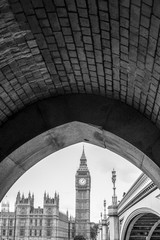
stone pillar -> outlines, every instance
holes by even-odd
[[[108,229],[107,224],[106,209],[106,200],[104,200],[104,217],[102,221],[102,240],[108,240]]]
[[[101,222],[98,227],[98,235],[97,233],[98,237],[98,240],[102,240],[102,227]]]
[[[113,168],[112,175],[113,191],[112,201],[112,205],[108,207],[109,224],[109,234],[110,240],[119,240],[119,225],[118,208],[117,202],[116,189],[115,185],[116,179],[116,172]]]
[[[107,224],[105,219],[103,219],[102,222],[102,240],[107,240]]]
[[[108,207],[109,224],[109,228],[110,238],[108,239],[113,240],[119,240],[119,223],[118,210],[117,212],[118,208],[117,205],[112,205]]]

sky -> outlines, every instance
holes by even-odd
[[[112,179],[111,181],[113,167],[116,171],[117,176],[116,185],[116,193],[119,201],[121,200],[124,192],[127,192],[132,185],[141,174],[140,170],[128,161],[116,154],[108,150],[86,143],[79,143],[63,149],[45,158],[31,168],[13,185],[5,196],[2,202],[9,202],[10,206],[10,211],[14,211],[14,206],[18,190],[27,197],[29,192],[34,193],[35,202],[34,207],[43,207],[43,198],[45,190],[51,197],[54,197],[55,190],[60,195],[60,211],[65,213],[68,209],[69,215],[75,217],[75,174],[79,167],[81,155],[83,150],[83,145],[87,160],[87,164],[90,172],[91,178],[91,221],[95,222],[99,222],[101,212],[103,212],[103,203],[105,198],[107,206],[111,205],[113,190]]]

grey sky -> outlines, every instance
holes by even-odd
[[[43,195],[46,190],[53,198],[55,190],[60,194],[60,211],[65,212],[68,210],[73,217],[75,214],[75,174],[79,166],[81,156],[83,147],[83,143],[79,143],[57,152],[49,156],[41,161],[29,170],[15,183],[3,199],[10,202],[10,210],[14,211],[14,206],[16,195],[19,190],[27,196],[29,191],[33,192],[35,196],[35,207],[39,206],[43,207]],[[99,222],[100,216],[100,212],[103,211],[103,202],[105,198],[107,205],[111,205],[112,191],[111,172],[114,168],[117,174],[116,189],[118,200],[122,199],[123,192],[126,192],[131,186],[140,174],[140,170],[126,160],[114,153],[106,149],[103,149],[93,145],[84,143],[85,153],[87,159],[87,163],[91,176],[91,221]]]

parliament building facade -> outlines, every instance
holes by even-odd
[[[0,222],[0,240],[49,240],[47,239],[54,240],[73,240],[77,236],[83,236],[86,240],[90,240],[90,198],[91,180],[90,173],[87,166],[87,161],[85,155],[84,148],[80,160],[80,165],[76,173],[75,179],[76,197],[75,219],[68,217],[68,213],[65,214],[59,211],[59,195],[55,193],[54,198],[51,198],[48,194],[44,194],[43,204],[43,208],[40,207],[36,208],[34,206],[34,195],[29,193],[27,198],[19,192],[17,195],[14,212],[9,212],[9,203],[1,203]]]
[[[26,199],[22,194],[18,193],[15,206],[15,211],[10,213],[9,208],[9,204],[2,203],[2,207],[0,215],[0,234],[1,240],[27,240],[50,239],[54,240],[59,239],[68,240],[69,231],[68,227],[69,223],[68,218],[68,214],[61,213],[59,210],[59,196],[55,193],[54,198],[50,198],[49,195],[44,194],[43,208],[37,207],[39,208],[34,208],[34,195],[30,196],[30,193]]]

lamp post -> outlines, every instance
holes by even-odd
[[[110,240],[119,240],[119,225],[118,208],[116,192],[116,185],[115,187],[116,179],[116,172],[113,168],[112,175],[113,191],[112,201],[112,205],[108,207],[108,208],[109,224],[110,222],[109,226]]]

